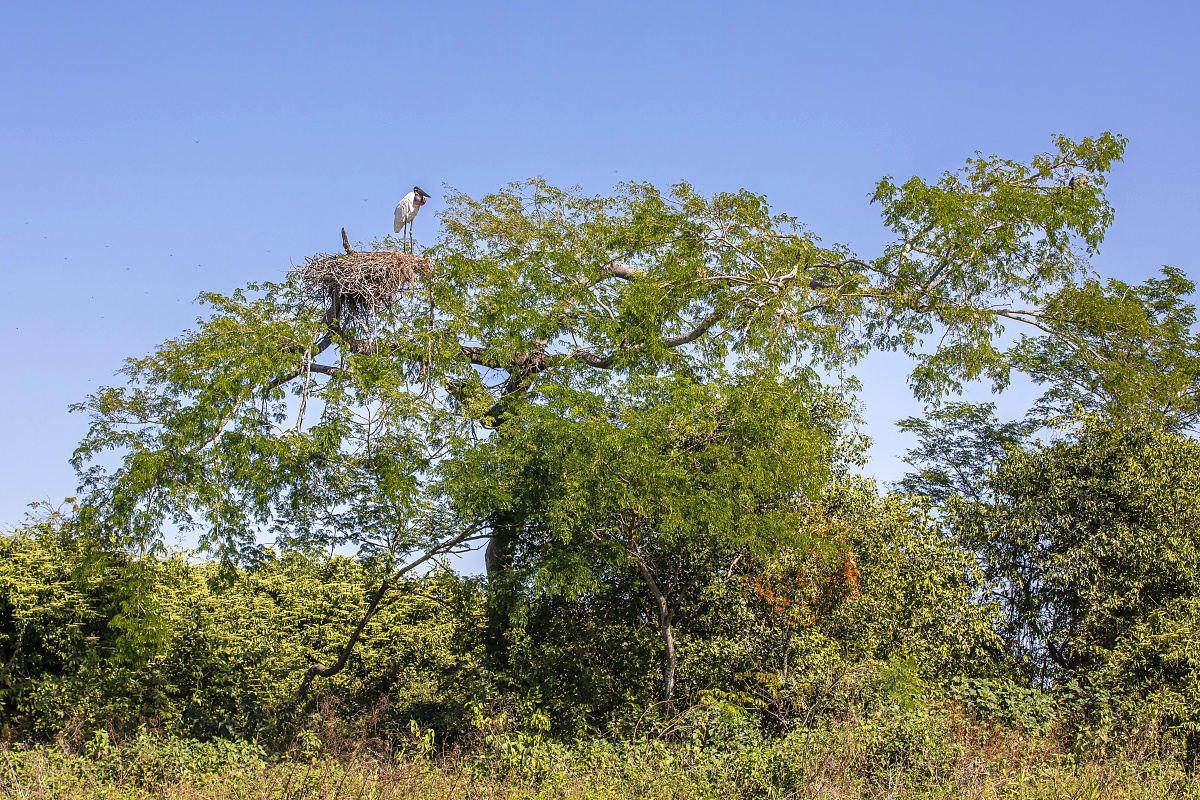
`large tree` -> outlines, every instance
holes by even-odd
[[[254,553],[256,537],[270,530],[287,546],[355,546],[378,567],[379,601],[408,570],[477,536],[489,536],[488,572],[504,571],[518,544],[521,523],[497,508],[465,522],[446,513],[440,469],[480,438],[544,412],[546,397],[569,391],[599,397],[616,393],[632,376],[677,375],[699,382],[771,368],[804,376],[817,367],[849,367],[871,347],[903,351],[917,360],[910,382],[919,396],[932,399],[980,377],[1005,385],[1020,352],[1001,348],[1004,325],[1017,323],[1054,341],[1117,382],[1145,379],[1117,372],[1053,309],[1086,275],[1085,256],[1099,246],[1113,213],[1103,194],[1106,173],[1123,152],[1124,139],[1108,133],[1093,139],[1054,138],[1054,150],[1025,162],[979,156],[935,181],[883,179],[873,195],[896,239],[874,256],[823,245],[793,217],[773,212],[764,198],[745,191],[702,196],[685,183],[663,192],[648,184],[625,184],[613,196],[590,196],[533,179],[477,200],[451,192],[438,242],[426,252],[434,271],[367,315],[340,291],[315,292],[295,275],[227,296],[203,295],[212,312],[189,331],[122,369],[125,386],[100,390],[77,407],[91,414],[91,425],[74,458],[83,481],[83,519],[96,536],[116,546],[153,547],[167,523],[201,530],[201,542],[229,559]]]

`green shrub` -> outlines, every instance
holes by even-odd
[[[1151,725],[1184,740],[1189,764],[1200,758],[1200,522],[1200,442],[1175,434],[1113,425],[1108,419],[1092,418],[1068,439],[1013,454],[996,469],[990,487],[994,500],[984,503],[952,502],[957,525],[986,567],[987,587],[1004,607],[1003,639],[1013,664],[1033,683],[1070,689],[1080,732],[1096,729],[1106,737],[1115,724],[1125,733],[1110,737],[1114,742]]]
[[[268,557],[253,567],[231,571],[176,555],[167,557],[117,558],[86,553],[58,518],[0,538],[0,736],[40,740],[63,735],[82,742],[100,728],[127,737],[141,725],[195,739],[289,740],[303,716],[295,694],[304,671],[315,661],[333,662],[365,608],[371,577],[361,564],[346,558]],[[399,588],[394,602],[372,620],[343,673],[318,685],[314,703],[333,702],[347,715],[385,704],[391,731],[404,731],[410,716],[451,729],[477,692],[479,591],[473,584],[440,571]],[[132,574],[138,581],[133,615],[123,610]]]
[[[1057,717],[1059,707],[1053,694],[1020,685],[1007,678],[997,678],[958,676],[950,684],[951,695],[980,720],[1020,729],[1038,735],[1048,734]]]

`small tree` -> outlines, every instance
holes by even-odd
[[[801,383],[755,375],[703,384],[679,379],[643,379],[629,384],[629,392],[596,404],[576,395],[550,401],[540,415],[525,414],[522,428],[507,428],[455,465],[457,502],[468,519],[483,509],[497,509],[523,524],[517,538],[521,542],[507,588],[516,593],[581,595],[596,591],[613,569],[630,571],[642,584],[649,617],[656,620],[662,640],[661,700],[669,711],[673,704],[678,660],[674,632],[676,615],[696,580],[706,580],[712,565],[737,561],[747,550],[768,551],[796,539],[805,498],[819,492],[833,469],[834,450],[845,411],[831,395]]]
[[[859,570],[855,554],[844,531],[838,531],[820,516],[825,510],[821,508],[798,520],[801,530],[811,538],[805,544],[812,545],[805,549],[799,541],[781,549],[761,568],[742,578],[748,598],[775,631],[779,641],[778,668],[780,683],[787,684],[793,639],[798,629],[811,627],[825,616],[837,604],[846,598],[859,596]]]
[[[1007,613],[1002,632],[1010,656],[1036,680],[1059,687],[1071,679],[1110,695],[1120,712],[1136,717],[1150,708],[1186,737],[1190,761],[1200,752],[1200,696],[1198,692],[1200,635],[1195,624],[1200,597],[1200,444],[1176,434],[1120,426],[1099,417],[1088,419],[1070,439],[1014,453],[1000,465],[991,480],[992,501],[984,503],[957,502],[952,505],[957,527],[980,556],[991,591]]]

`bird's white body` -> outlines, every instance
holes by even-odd
[[[405,226],[412,222],[420,209],[416,202],[417,197],[415,192],[410,192],[403,197],[396,207],[394,218],[394,232],[399,233],[403,230]]]
[[[414,186],[413,190],[406,194],[396,207],[394,217],[394,232],[402,234],[401,241],[408,240],[406,245],[408,252],[412,252],[413,247],[412,234],[412,223],[420,208],[427,200],[429,195],[418,186]]]

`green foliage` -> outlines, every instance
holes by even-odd
[[[540,352],[563,366],[602,365],[618,371],[653,368],[704,370],[724,363],[728,355],[783,363],[789,359],[847,366],[870,347],[902,350],[921,360],[912,382],[921,396],[931,398],[981,375],[1006,384],[1011,362],[995,343],[1005,321],[1040,325],[1041,305],[1082,274],[1082,256],[1097,249],[1113,216],[1103,193],[1107,172],[1124,152],[1124,138],[1108,134],[1075,142],[1059,135],[1054,150],[1023,163],[995,157],[969,159],[965,170],[946,174],[934,185],[915,177],[901,184],[885,178],[874,192],[886,225],[899,236],[877,257],[858,257],[841,247],[825,248],[792,217],[773,213],[763,198],[745,191],[701,197],[686,183],[663,192],[648,184],[627,184],[614,197],[589,197],[532,180],[477,200],[452,193],[445,216],[446,236],[433,252],[445,262],[454,297],[446,307],[455,322],[451,337],[481,343],[489,365],[510,364],[514,353]],[[920,355],[929,335],[930,353]],[[584,379],[608,380],[594,372]]]
[[[1194,332],[1195,306],[1186,300],[1196,287],[1179,269],[1163,266],[1162,277],[1133,286],[1117,280],[1102,281],[1095,277],[1065,287],[1050,300],[1041,319],[1045,328],[1056,335],[1023,338],[1011,353],[1014,366],[1048,389],[1030,415],[1037,420],[1063,420],[1080,411],[1099,413],[1126,424],[1150,425],[1177,431],[1193,428],[1199,416],[1197,384],[1200,374],[1200,335]]]
[[[199,743],[142,737],[111,747],[106,754],[72,755],[56,748],[0,751],[0,794],[32,800],[144,800],[234,800],[240,798],[370,797],[379,800],[420,800],[458,796],[485,798],[613,798],[753,798],[831,794],[851,800],[967,797],[1090,798],[1200,798],[1200,786],[1168,760],[1125,758],[1078,761],[1054,746],[1053,741],[1026,736],[990,737],[984,746],[971,738],[974,732],[932,717],[923,723],[914,718],[899,736],[883,724],[839,727],[826,733],[769,740],[737,734],[716,706],[697,710],[696,738],[718,726],[733,736],[697,750],[691,733],[678,741],[560,743],[523,734],[492,734],[487,743],[463,757],[371,751],[364,741],[344,753],[295,754],[281,759],[264,759],[252,745],[223,742]],[[926,749],[917,730],[921,725],[949,735],[947,743]]]
[[[521,427],[507,426],[454,465],[456,503],[468,520],[485,509],[520,523],[511,571],[505,576],[506,590],[527,598],[544,594],[583,598],[630,620],[642,605],[663,636],[663,701],[671,706],[676,656],[673,628],[687,597],[730,577],[719,572],[743,551],[760,551],[785,545],[800,534],[798,509],[807,495],[816,495],[832,468],[836,437],[844,413],[833,399],[801,383],[758,375],[703,384],[677,379],[630,379],[629,391],[592,405],[572,394],[569,407],[555,397],[522,413]],[[605,592],[634,601],[622,612],[595,597]]]
[[[911,378],[918,395],[929,400],[970,380],[988,377],[999,386],[1007,385],[1011,364],[994,342],[1005,321],[1038,324],[1041,305],[1081,273],[1081,256],[1096,251],[1114,214],[1103,194],[1107,171],[1122,157],[1126,139],[1108,133],[1076,142],[1062,136],[1055,137],[1055,152],[1041,154],[1025,163],[994,157],[968,159],[966,169],[945,175],[934,185],[915,177],[898,186],[889,178],[880,182],[873,199],[881,204],[885,222],[903,238],[888,246],[876,265],[897,303],[870,321],[869,330],[884,342],[916,355],[920,364]],[[934,351],[920,355],[921,335],[932,332],[935,319],[945,330]]]
[[[508,666],[504,674],[527,714],[536,708],[552,721],[552,734],[567,738],[626,733],[655,701],[662,644],[646,613],[643,589],[632,579],[613,576],[603,589],[573,600],[560,596],[543,597],[520,605],[520,615],[509,631]]]
[[[202,547],[229,563],[251,564],[263,555],[257,541],[268,532],[283,551],[354,550],[382,593],[423,562],[487,537],[493,575],[518,564],[525,573],[492,582],[491,654],[498,659],[515,585],[579,594],[604,578],[598,559],[638,570],[654,598],[668,655],[671,623],[685,577],[704,573],[682,565],[688,548],[713,564],[786,540],[788,504],[822,486],[834,458],[828,440],[846,418],[846,403],[817,387],[818,366],[844,375],[872,347],[905,352],[918,361],[910,383],[928,401],[984,376],[1002,387],[1015,367],[1043,377],[1051,360],[1073,359],[1100,376],[1107,396],[1128,397],[1151,371],[1114,372],[1096,343],[1116,320],[1158,367],[1170,363],[1177,377],[1159,400],[1190,390],[1183,285],[1175,272],[1126,301],[1114,285],[1098,306],[1082,260],[1098,247],[1113,216],[1102,190],[1125,145],[1123,137],[1107,134],[1077,141],[1055,136],[1052,151],[1024,162],[981,156],[935,182],[882,180],[873,197],[896,239],[873,257],[830,246],[748,190],[702,196],[684,182],[663,191],[645,182],[622,185],[610,196],[591,196],[531,179],[478,199],[450,193],[439,240],[425,251],[436,268],[364,320],[347,312],[354,299],[303,283],[299,273],[225,296],[204,294],[209,313],[190,330],[122,369],[123,386],[101,389],[75,408],[90,415],[89,431],[74,454],[83,492],[75,533],[107,553],[159,552],[164,525],[196,530]],[[118,644],[154,649],[150,591],[135,569],[122,579],[125,632]],[[1050,337],[1049,351],[1024,343],[1005,351],[1002,326],[1017,322]],[[790,392],[809,416],[801,425],[779,398]],[[523,471],[520,498],[502,482]],[[756,381],[788,388],[759,392]]]
[[[971,554],[957,547],[922,506],[893,498],[878,498],[870,485],[829,490],[821,503],[792,518],[802,526],[767,557],[746,549],[713,550],[697,544],[678,565],[682,578],[672,623],[678,655],[677,697],[680,708],[716,700],[743,708],[768,729],[783,732],[862,712],[881,691],[906,708],[914,696],[935,693],[956,675],[994,669],[1002,650],[994,629],[994,609],[974,603],[978,578]],[[608,568],[597,562],[598,581],[576,594],[548,593],[527,596],[513,632],[510,668],[518,698],[546,712],[558,735],[579,736],[595,730],[622,736],[660,723],[645,712],[654,700],[660,632],[644,583],[633,570]],[[787,610],[761,592],[768,574],[802,556],[807,569]],[[831,558],[822,558],[815,548],[832,545]],[[846,562],[853,563],[853,583],[847,582]]]
[[[160,690],[143,685],[139,679],[147,670],[154,654],[168,634],[159,588],[168,579],[172,564],[160,571],[148,569],[134,558],[87,553],[74,538],[69,518],[60,511],[44,509],[25,530],[0,538],[0,733],[22,730],[39,736],[57,732],[72,723],[80,704],[92,705],[104,716],[124,715],[141,704],[154,702]]]
[[[954,402],[933,408],[927,408],[924,417],[909,417],[897,423],[899,429],[919,436],[919,444],[905,456],[905,462],[916,469],[898,483],[901,490],[927,498],[936,506],[945,507],[953,495],[982,502],[988,489],[987,475],[1012,449],[1027,442],[1040,425],[1031,421],[1002,423],[994,416],[995,403],[980,404]]]
[[[632,565],[646,547],[672,555],[703,540],[732,546],[785,540],[795,532],[793,499],[817,492],[831,470],[835,441],[844,413],[833,397],[796,382],[775,382],[755,376],[728,383],[701,384],[680,380],[639,380],[635,391],[586,406],[578,396],[569,408],[554,400],[525,412],[521,426],[504,429],[455,465],[450,491],[467,519],[482,509],[520,510],[528,526],[526,576],[530,589],[579,593],[600,575],[588,566],[595,557]]]
[[[449,742],[472,742],[506,780],[547,781],[575,757],[612,766],[619,744],[572,750],[563,738],[658,736],[642,763],[699,769],[682,793],[720,778],[755,792],[825,773],[806,759],[810,741],[854,746],[847,774],[860,785],[929,786],[963,757],[944,693],[987,724],[1037,733],[1074,726],[1107,746],[1121,733],[1163,730],[1200,754],[1197,443],[1173,434],[1195,424],[1200,354],[1189,280],[1174,268],[1138,286],[1100,279],[1086,270],[1114,215],[1102,191],[1125,139],[1107,134],[1077,141],[1055,136],[1053,150],[1024,162],[980,156],[934,182],[881,180],[873,197],[895,239],[872,257],[832,247],[749,191],[700,196],[690,185],[625,184],[606,197],[527,180],[477,200],[451,192],[439,241],[426,251],[436,268],[364,322],[338,293],[304,285],[298,275],[202,300],[210,311],[190,330],[122,369],[123,386],[102,389],[77,406],[91,421],[73,460],[82,480],[80,504],[0,539],[0,716],[4,737],[62,738],[100,761],[136,731],[163,730],[212,743],[158,758],[196,771],[241,757],[222,741],[294,743],[309,757],[367,720],[376,739],[427,757]],[[922,436],[905,496],[886,498],[846,477],[862,443],[845,432],[853,403],[818,382],[819,367],[843,376],[871,348],[900,351],[916,359],[910,386],[935,409],[901,426]],[[1006,387],[1015,368],[1048,388],[1027,422],[999,424],[990,407],[936,401],[978,378]],[[436,558],[488,537],[488,585],[451,576]],[[1079,409],[1102,414],[1062,443],[1031,446],[1031,435]],[[197,531],[212,564],[165,552],[161,537],[168,526]],[[325,678],[311,706],[293,698],[317,674]]]
[[[1001,724],[1039,735],[1048,734],[1060,711],[1052,693],[1023,686],[1007,678],[971,677],[966,675],[955,677],[950,686],[951,695],[960,701],[966,709],[978,717],[981,721]]]
[[[230,562],[257,558],[256,539],[264,530],[274,532],[283,546],[295,549],[353,545],[387,577],[415,554],[447,551],[467,536],[445,536],[427,491],[428,470],[454,429],[451,419],[424,395],[408,370],[396,370],[388,360],[371,352],[355,352],[350,330],[330,326],[329,316],[307,301],[295,276],[286,283],[253,285],[254,296],[238,291],[228,298],[207,293],[200,300],[215,310],[196,330],[161,345],[152,356],[128,360],[121,372],[128,386],[103,389],[72,409],[89,413],[92,424],[72,459],[84,483],[77,530],[107,549],[160,547],[164,524],[199,532],[199,545]],[[341,343],[343,365],[335,369],[313,364],[314,357],[336,341]],[[115,470],[109,467],[108,450],[121,457]]]
[[[1077,142],[1056,136],[1053,151],[1024,162],[980,157],[935,183],[881,181],[873,198],[898,238],[875,259],[824,246],[792,217],[772,211],[764,198],[745,191],[702,197],[685,183],[663,192],[648,184],[625,184],[612,196],[588,196],[532,179],[477,200],[455,193],[448,196],[434,274],[379,312],[370,330],[345,320],[340,295],[317,303],[295,275],[227,296],[204,295],[212,313],[191,330],[121,370],[127,386],[103,389],[75,408],[91,415],[90,430],[74,456],[86,490],[81,514],[94,538],[120,545],[152,546],[167,522],[200,531],[202,544],[230,559],[253,554],[256,533],[267,528],[296,547],[348,542],[397,566],[430,548],[449,547],[439,513],[436,465],[454,457],[487,427],[518,420],[528,393],[576,392],[593,400],[648,375],[671,374],[702,381],[721,380],[726,368],[747,375],[767,365],[803,375],[816,364],[842,370],[873,346],[901,350],[919,359],[912,385],[929,399],[984,375],[1003,385],[1012,366],[1041,369],[1028,352],[1016,360],[997,346],[1004,321],[1031,324],[1086,361],[1091,352],[1071,324],[1048,324],[1082,272],[1080,254],[1096,249],[1113,215],[1103,193],[1106,173],[1123,153],[1124,139],[1106,134]],[[1142,298],[1152,305],[1180,292],[1176,281]],[[1160,327],[1143,325],[1135,333],[1153,338]],[[114,469],[103,456],[111,451],[120,461]]]
[[[1068,439],[1011,455],[996,471],[991,481],[992,502],[955,504],[956,524],[982,561],[990,591],[1007,613],[1001,631],[1008,651],[1028,675],[1055,684],[1074,677],[1096,701],[1088,714],[1116,713],[1130,723],[1157,715],[1195,747],[1200,701],[1196,688],[1200,671],[1195,624],[1200,587],[1200,443],[1172,433],[1119,426],[1103,418],[1090,418]]]
[[[831,494],[828,505],[831,522],[844,528],[860,572],[858,592],[834,607],[824,623],[814,626],[819,637],[835,642],[848,662],[905,660],[917,664],[924,680],[945,681],[959,672],[981,670],[996,652],[999,644],[992,632],[994,607],[975,602],[976,567],[970,554],[957,545],[924,505],[894,497],[878,498],[869,486],[853,487]]]
[[[293,698],[296,687],[311,661],[335,658],[364,611],[371,574],[360,565],[341,557],[317,561],[297,556],[267,558],[252,568],[231,573],[213,564],[192,564],[177,555],[167,559],[144,557],[134,562],[146,577],[157,615],[155,640],[140,639],[136,651],[121,642],[128,635],[120,621],[126,564],[98,566],[42,526],[0,537],[0,599],[0,704],[5,736],[82,736],[99,728],[127,733],[140,724],[201,738],[290,738],[303,721]],[[365,629],[357,656],[320,696],[348,711],[388,704],[394,718],[416,717],[451,730],[479,686],[477,618],[481,607],[477,587],[440,571],[397,588],[395,601],[380,612]]]

